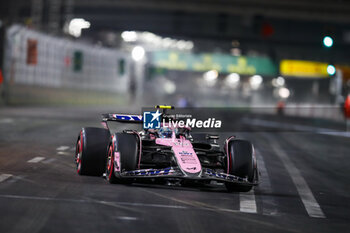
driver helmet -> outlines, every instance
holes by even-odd
[[[171,138],[172,134],[172,130],[168,127],[163,127],[159,129],[159,134],[160,138]]]

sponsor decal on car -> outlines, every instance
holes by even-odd
[[[119,120],[128,121],[142,121],[142,116],[140,115],[134,115],[118,114],[114,114],[112,115],[115,119]]]
[[[228,174],[222,173],[218,173],[213,170],[209,169],[206,169],[205,172],[205,174],[209,176],[214,177],[221,179],[224,179],[230,181],[231,181],[248,182],[247,178],[243,178],[236,176]]]
[[[197,164],[197,161],[193,154],[193,153],[186,151],[181,151],[178,153],[180,157],[182,162],[185,164]],[[196,168],[196,167],[194,168],[188,168],[186,169],[195,170]]]
[[[146,169],[131,171],[127,171],[126,170],[125,175],[130,176],[149,176],[166,175],[170,175],[174,173],[176,171],[170,167],[171,168],[159,169]]]

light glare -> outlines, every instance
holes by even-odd
[[[167,80],[164,85],[164,89],[167,94],[171,94],[175,93],[176,89],[176,84],[173,82],[169,80]]]
[[[125,31],[121,33],[121,35],[122,39],[126,42],[133,42],[137,40],[137,33],[134,31]]]
[[[330,75],[334,75],[336,72],[336,68],[332,65],[328,65],[327,68],[327,73]]]
[[[75,18],[71,20],[68,27],[68,33],[73,36],[76,37],[80,37],[81,35],[82,29],[86,29],[90,28],[91,23],[87,21],[82,18]]]
[[[208,82],[212,82],[216,81],[216,80],[218,77],[218,72],[215,70],[211,70],[209,71],[208,71],[203,75],[204,79]]]
[[[255,90],[259,88],[263,81],[263,80],[262,76],[258,75],[254,75],[250,78],[249,82],[251,86],[251,88]]]
[[[279,89],[278,93],[280,97],[285,99],[289,97],[290,96],[290,92],[289,89],[288,89],[284,87],[283,87]]]
[[[131,56],[132,54],[132,57],[135,61],[139,61],[143,59],[145,54],[145,50],[144,48],[140,46],[137,46],[133,48],[132,52]]]
[[[323,44],[327,47],[332,47],[333,43],[333,39],[329,36],[325,36],[323,40]]]
[[[240,75],[236,73],[232,73],[228,75],[225,80],[226,84],[231,87],[236,87],[238,84],[240,80]]]

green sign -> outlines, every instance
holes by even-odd
[[[220,73],[238,73],[244,75],[252,75],[256,74],[265,75],[276,75],[278,70],[276,65],[269,58],[263,57],[230,56],[232,55],[214,53],[212,54],[208,53],[198,54],[176,52],[162,51],[152,52],[151,59],[151,65],[155,67],[163,68],[171,70],[176,70],[193,71],[204,72],[210,70],[216,70]]]
[[[80,51],[76,51],[74,52],[73,63],[73,70],[76,72],[78,72],[82,70],[83,64],[83,53]]]
[[[122,77],[125,73],[125,60],[123,59],[119,59],[118,68],[120,77],[121,75]]]

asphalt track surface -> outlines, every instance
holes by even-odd
[[[252,141],[256,147],[261,175],[261,184],[249,193],[227,193],[222,185],[212,185],[208,187],[184,187],[150,184],[110,185],[101,177],[78,176],[76,172],[74,162],[74,148],[77,134],[82,126],[99,126],[99,113],[105,112],[101,109],[49,108],[1,108],[0,113],[0,233],[43,232],[170,232],[296,232],[349,232],[350,223],[350,159],[350,137],[301,132],[280,132],[262,131],[237,133],[238,136]]]

